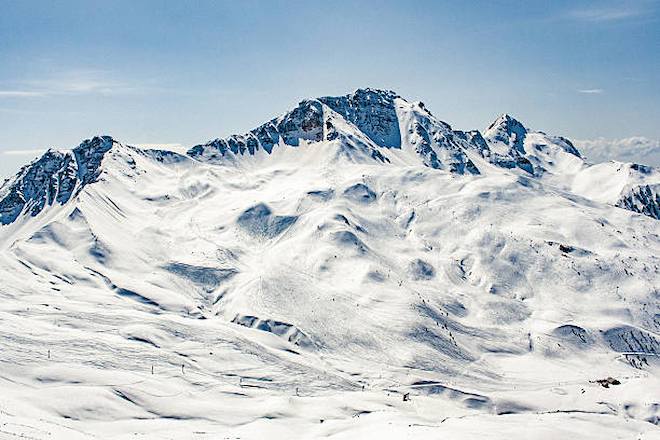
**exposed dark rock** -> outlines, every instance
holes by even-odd
[[[378,146],[388,148],[401,148],[401,137],[394,99],[400,97],[393,92],[366,88],[368,89],[359,89],[352,94],[338,97],[323,97],[318,99],[323,103],[352,123]]]
[[[188,155],[198,159],[203,158],[207,160],[220,159],[230,154],[235,156],[248,154],[253,156],[260,148],[270,154],[275,146],[281,141],[284,145],[298,146],[301,139],[312,141],[319,141],[323,139],[323,127],[324,117],[321,103],[316,100],[304,100],[297,107],[280,118],[276,118],[243,135],[233,135],[225,139],[218,139],[202,145],[195,146],[188,151]]]
[[[609,388],[610,385],[620,385],[621,383],[620,381],[614,378],[610,377],[608,377],[609,378],[595,380],[594,383],[598,383],[600,385],[605,388]]]
[[[446,124],[431,119],[430,115],[420,115],[419,119],[412,124],[410,136],[410,141],[415,147],[416,153],[422,158],[424,165],[436,169],[442,169],[457,174],[480,174],[479,170],[468,157],[463,145],[468,143],[466,134],[459,132],[455,132]]]
[[[23,212],[36,216],[47,206],[56,203],[63,204],[69,201],[82,187],[95,181],[102,171],[100,166],[104,156],[112,147],[114,141],[107,135],[86,140],[71,151],[64,152],[49,150],[41,157],[23,168],[14,178],[7,181],[0,190],[0,223],[5,224],[11,223]]]
[[[622,208],[648,216],[657,220],[660,220],[660,184],[654,185],[639,185],[632,188],[622,195],[618,202],[617,201],[616,206]]]

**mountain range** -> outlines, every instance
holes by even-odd
[[[589,164],[570,140],[531,129],[505,113],[483,130],[459,131],[434,116],[422,102],[410,102],[390,90],[360,89],[345,96],[312,99],[244,134],[210,141],[181,152],[128,146],[107,135],[90,138],[71,150],[51,150],[22,169],[0,187],[0,259],[1,407],[5,433],[43,438],[127,437],[136,433],[160,439],[198,433],[246,437],[335,438],[420,436],[462,438],[562,437],[601,438],[658,436],[660,325],[660,170],[640,164],[615,162]]]

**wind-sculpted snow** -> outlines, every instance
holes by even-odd
[[[250,233],[258,236],[262,236],[268,238],[272,238],[280,234],[292,225],[297,220],[297,216],[280,216],[274,215],[268,206],[262,203],[254,206],[244,211],[237,219],[237,224]]]
[[[375,201],[377,197],[375,192],[366,185],[362,183],[357,183],[349,187],[344,190],[343,195],[351,200],[361,203],[371,203]]]
[[[262,319],[252,316],[237,315],[231,322],[250,328],[253,328],[262,331],[272,333],[285,339],[292,344],[307,348],[312,348],[314,345],[312,341],[303,333],[293,325],[286,323],[268,319]]]
[[[177,262],[173,262],[163,266],[167,270],[202,287],[209,292],[216,290],[221,283],[236,275],[237,271],[232,268],[218,268],[198,266]]]
[[[429,280],[435,277],[435,270],[433,266],[427,262],[420,259],[416,259],[410,263],[409,267],[409,271],[413,279],[418,280]]]
[[[552,333],[556,337],[563,343],[572,345],[579,349],[584,349],[591,348],[591,346],[595,341],[595,337],[590,332],[583,328],[572,324],[564,324],[554,329]]]
[[[420,103],[410,103],[392,93],[366,90],[330,100],[312,100],[245,136],[201,146],[183,154],[91,140],[75,153],[52,152],[25,168],[2,188],[5,225],[0,226],[0,436],[35,438],[187,438],[191,436],[258,438],[484,438],[651,438],[658,433],[660,376],[659,339],[660,223],[643,209],[653,198],[636,199],[623,209],[614,206],[626,191],[658,183],[656,169],[616,162],[589,166],[561,139],[526,128],[521,151],[516,138],[498,146],[477,131],[461,132],[438,120]]]

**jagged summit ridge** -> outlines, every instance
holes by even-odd
[[[358,89],[354,93],[339,97],[324,97],[301,101],[296,108],[277,118],[273,119],[243,135],[232,135],[224,139],[216,139],[207,143],[195,146],[188,151],[189,156],[200,159],[215,161],[231,156],[253,155],[260,150],[270,154],[277,145],[297,147],[301,141],[311,142],[330,141],[348,137],[356,133],[347,133],[338,128],[337,119],[341,118],[356,127],[359,132],[376,146],[387,148],[400,148],[401,142],[394,100],[400,97],[395,92],[373,89]],[[384,161],[382,155],[369,146],[361,145],[375,160]]]
[[[421,165],[455,174],[476,175],[501,169],[539,178],[545,175],[573,174],[588,166],[570,140],[530,129],[517,119],[506,113],[497,117],[483,133],[477,130],[461,131],[438,119],[420,102],[409,102],[394,91],[364,88],[342,96],[329,96],[303,100],[292,110],[242,135],[235,135],[194,146],[185,155],[161,150],[143,150],[128,146],[128,156],[136,152],[160,163],[180,163],[187,160],[204,163],[241,166],[244,157],[255,156],[261,159],[267,159],[276,151],[305,146],[306,151],[324,151],[323,155],[300,160],[302,164],[321,161],[328,166],[337,166],[337,161],[368,164],[414,166]],[[49,205],[66,203],[85,186],[97,180],[102,170],[101,163],[107,152],[119,144],[109,136],[98,136],[84,141],[71,151],[50,150],[40,158],[24,168],[0,188],[0,224],[12,223],[23,213],[35,216]],[[655,188],[657,178],[650,175],[636,183],[637,191],[630,186],[618,193],[616,198],[607,198],[608,203],[656,218],[660,206]],[[290,160],[307,155],[286,157]]]
[[[261,149],[270,154],[274,147],[281,142],[286,145],[293,146],[298,146],[302,140],[318,141],[331,138],[331,127],[324,128],[323,124],[324,120],[321,105],[318,101],[304,100],[295,109],[278,118],[273,119],[243,135],[232,135],[224,139],[218,139],[192,147],[188,152],[191,157],[203,160],[211,160],[224,157],[231,154],[236,155],[254,154]]]
[[[473,153],[496,167],[510,169],[519,169],[529,174],[538,175],[547,171],[544,160],[536,160],[537,150],[558,149],[580,157],[579,153],[569,140],[531,131],[509,114],[501,114],[482,134],[476,130],[465,132],[452,129],[450,125],[435,118],[422,103],[411,103],[393,91],[365,88],[343,96],[330,96],[304,100],[294,109],[242,135],[234,135],[195,146],[188,151],[188,155],[197,160],[218,163],[234,163],[238,157],[255,155],[261,150],[270,155],[277,147],[297,147],[304,143],[338,141],[344,154],[353,161],[374,160],[381,163],[391,163],[392,150],[407,150],[426,166],[459,174],[480,174],[480,169],[470,157]],[[542,142],[531,142],[538,148],[524,147],[530,134],[543,135]]]

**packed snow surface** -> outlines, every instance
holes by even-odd
[[[613,162],[590,166],[569,140],[531,130],[507,114],[500,117],[484,131],[457,132],[431,114],[422,103],[410,103],[392,92],[364,89],[346,96],[314,99],[248,133],[197,145],[184,154],[126,146],[107,136],[90,139],[71,151],[50,151],[5,182],[0,191],[0,438],[65,439],[164,438],[454,438],[459,439],[660,438],[660,220],[660,172],[647,166]]]

